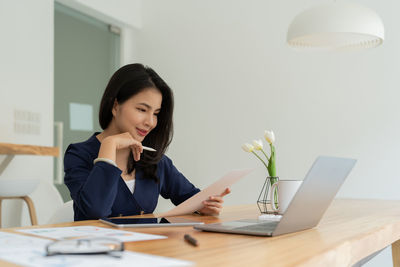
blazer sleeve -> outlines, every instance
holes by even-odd
[[[112,213],[112,207],[117,193],[119,178],[122,172],[119,168],[104,162],[97,162],[94,166],[92,161],[93,157],[78,144],[72,144],[67,149],[64,157],[65,185],[69,188],[71,196],[77,209],[88,219],[95,219],[107,217]]]
[[[159,175],[161,188],[160,193],[163,198],[170,199],[174,205],[178,205],[187,199],[201,191],[185,178],[185,177],[173,164],[171,160],[167,156],[163,156],[160,166],[159,171]]]

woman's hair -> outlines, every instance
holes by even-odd
[[[141,64],[130,64],[122,67],[113,74],[105,90],[100,104],[99,115],[99,123],[103,130],[107,128],[112,120],[113,116],[112,111],[115,101],[119,104],[123,104],[127,100],[133,96],[149,88],[156,88],[162,95],[162,103],[160,111],[158,114],[158,121],[156,126],[145,138],[141,144],[151,147],[157,150],[157,152],[152,152],[144,151],[139,162],[134,161],[132,151],[130,154],[127,167],[127,172],[130,173],[135,169],[135,166],[139,166],[143,169],[145,178],[153,179],[158,183],[157,170],[157,165],[172,140],[173,132],[173,94],[170,88],[155,71],[148,67]]]

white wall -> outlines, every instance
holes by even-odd
[[[283,179],[302,179],[316,156],[322,154],[357,158],[358,162],[339,193],[339,197],[399,199],[400,175],[398,166],[400,145],[400,128],[397,115],[400,111],[398,103],[400,80],[398,73],[400,62],[400,37],[397,33],[399,3],[393,0],[381,2],[369,0],[355,1],[372,8],[381,16],[385,24],[386,36],[384,45],[376,49],[351,53],[310,53],[292,51],[285,43],[287,29],[294,16],[306,8],[319,4],[318,0],[265,1],[261,0],[243,1],[228,1],[147,0],[142,2],[143,12],[142,32],[139,48],[141,61],[153,67],[173,88],[176,100],[175,135],[169,154],[181,171],[197,185],[203,187],[228,170],[234,168],[257,167],[256,171],[232,188],[233,193],[226,198],[226,204],[255,203],[267,172],[253,156],[242,151],[241,144],[262,137],[264,129],[273,129],[277,137],[277,154],[278,174]],[[386,255],[379,266],[386,266],[391,259]],[[167,208],[166,204],[162,203],[160,209]]]
[[[0,122],[0,142],[53,146],[53,121],[54,33],[54,0],[0,0],[0,24],[2,35],[0,45],[0,112],[2,116]],[[62,203],[61,198],[52,184],[53,178],[53,157],[25,156],[16,156],[0,177],[0,179],[18,179],[25,178],[42,180],[39,187],[30,195],[35,205],[39,224],[46,223],[53,213]],[[136,33],[141,22],[140,1],[119,1],[117,6],[112,3],[100,2],[96,8],[94,1],[79,0],[79,2],[72,0],[60,2],[109,23],[113,23],[122,29],[121,37],[122,53],[121,62],[125,64],[133,61],[136,56],[135,44],[136,40]],[[9,227],[29,225],[30,221],[25,204],[21,201],[11,200],[5,200],[2,207],[2,227]],[[40,117],[39,125],[40,129],[39,133],[17,133],[14,129],[14,110],[31,112]],[[0,155],[0,163],[6,156]],[[129,9],[133,16],[129,16]]]
[[[53,146],[53,1],[49,0],[32,1],[28,0],[1,0],[0,5],[0,24],[1,30],[0,55],[0,114],[2,114],[0,122],[0,142],[28,144],[49,146]],[[56,205],[56,201],[50,202],[43,195],[51,196],[53,192],[49,183],[52,181],[53,171],[53,157],[25,156],[16,156],[1,176],[0,179],[19,179],[23,178],[40,179],[42,183],[31,196],[36,206],[39,223],[45,222],[49,216],[46,211]],[[3,201],[2,218],[2,226],[6,227],[30,224],[25,207],[21,202],[13,200]],[[40,117],[38,125],[40,128],[39,133],[17,133],[14,129],[14,110],[34,113]],[[1,162],[6,156],[0,156]]]

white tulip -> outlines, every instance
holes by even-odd
[[[253,145],[246,143],[242,145],[242,149],[246,152],[253,152],[254,148]]]
[[[265,130],[264,136],[266,140],[269,144],[271,144],[275,142],[275,136],[272,130],[271,131]]]
[[[261,139],[257,140],[255,140],[253,141],[253,145],[255,150],[262,150],[263,148],[263,143]]]

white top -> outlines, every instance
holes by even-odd
[[[130,180],[126,181],[124,180],[128,188],[131,192],[133,194],[135,186],[135,179]]]

